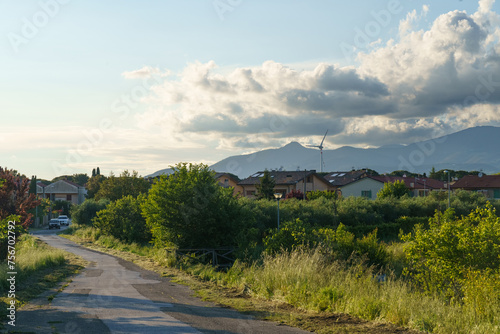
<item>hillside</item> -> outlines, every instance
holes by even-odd
[[[500,127],[485,126],[466,129],[446,136],[406,145],[393,145],[376,148],[365,149],[346,146],[336,149],[323,151],[324,163],[323,171],[342,171],[361,168],[370,168],[382,173],[402,169],[420,173],[429,172],[433,166],[438,170],[447,168],[457,170],[482,170],[487,174],[500,172],[500,150],[498,146],[500,139]],[[265,150],[246,155],[231,156],[214,164],[211,168],[220,172],[229,172],[237,175],[241,178],[245,178],[257,171],[276,169],[290,170],[305,169],[311,169],[320,170],[320,153],[318,149],[307,148],[296,142],[292,142],[280,148]],[[161,171],[152,174],[158,175]]]

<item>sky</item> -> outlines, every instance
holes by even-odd
[[[0,0],[0,166],[45,179],[78,173],[89,173],[98,166],[103,174],[135,170],[145,175],[181,162],[212,164],[227,157],[283,146],[292,141],[318,145],[326,131],[325,150],[343,146],[368,147],[410,143],[437,137],[478,125],[500,126],[500,5],[493,0],[430,1],[408,0],[371,1],[239,0],[132,1],[60,0]]]

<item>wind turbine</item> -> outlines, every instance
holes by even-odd
[[[309,147],[316,147],[320,149],[320,172],[323,172],[323,165],[324,165],[322,152],[323,148],[323,143],[325,139],[328,132],[328,130],[327,130],[320,145],[306,145]]]

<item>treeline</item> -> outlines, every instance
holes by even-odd
[[[118,177],[111,176],[101,182],[94,196],[72,210],[73,221],[79,224],[92,225],[104,232],[124,241],[142,243],[151,241],[159,247],[196,248],[230,246],[248,252],[248,248],[263,250],[263,239],[277,227],[277,206],[274,200],[252,200],[245,198],[235,198],[232,194],[232,189],[225,189],[219,186],[208,166],[182,163],[176,166],[173,175],[161,176],[153,185],[138,176],[136,172],[130,173],[126,171]],[[298,219],[304,224],[313,227],[326,227],[335,229],[341,224],[358,238],[377,229],[379,238],[386,241],[397,240],[400,230],[408,234],[416,224],[426,224],[436,211],[445,211],[448,203],[447,192],[432,192],[426,197],[392,196],[390,192],[374,200],[358,197],[340,198],[329,192],[315,192],[308,195],[309,200],[287,199],[280,201],[280,222],[294,222]],[[451,195],[451,205],[459,216],[469,214],[475,207],[486,205],[486,199],[479,193],[459,191]]]

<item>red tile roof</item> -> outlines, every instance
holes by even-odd
[[[500,175],[486,175],[480,176],[472,175],[468,175],[463,177],[454,183],[451,187],[453,189],[481,189],[496,188],[500,188]]]

